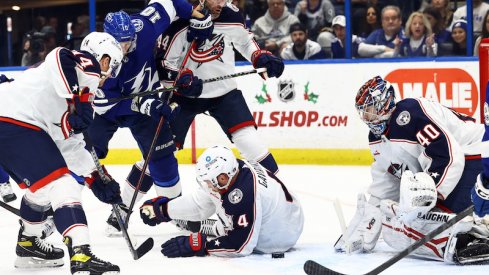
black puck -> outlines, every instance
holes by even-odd
[[[273,253],[271,254],[272,258],[284,258],[285,254],[284,256],[284,253]]]

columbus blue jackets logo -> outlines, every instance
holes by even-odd
[[[223,34],[213,34],[211,39],[207,42],[191,50],[190,57],[193,61],[197,62],[199,67],[203,63],[212,61],[216,59],[224,63],[221,57],[224,52],[225,47],[224,36]]]
[[[229,193],[228,197],[229,201],[233,204],[237,204],[238,203],[242,200],[243,196],[243,194],[241,190],[236,188],[237,189],[235,189]]]
[[[398,116],[396,120],[396,122],[399,126],[403,126],[408,124],[410,121],[410,113],[407,111],[402,111]]]
[[[278,95],[280,100],[284,102],[292,101],[295,97],[295,85],[293,81],[291,80],[280,80],[278,84]]]

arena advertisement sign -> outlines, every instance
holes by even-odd
[[[479,106],[479,91],[475,81],[471,75],[464,70],[456,68],[417,68],[415,69],[397,69],[387,74],[385,78],[392,83],[400,95],[400,99],[423,97],[431,99],[438,102],[459,112],[472,117],[478,117],[477,111]]]

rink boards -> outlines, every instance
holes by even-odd
[[[362,62],[356,60],[313,62],[306,63],[300,62],[288,63],[282,76],[278,79],[263,80],[257,75],[250,75],[236,78],[239,87],[242,91],[255,118],[261,141],[270,148],[279,163],[298,164],[369,164],[372,160],[368,148],[368,129],[359,119],[354,106],[355,94],[365,81],[376,75],[386,77],[399,90],[398,99],[421,96],[430,98],[480,121],[479,64],[476,58],[464,58],[460,61],[453,59],[430,60],[420,59],[406,61],[405,59],[373,60]],[[214,144],[225,144],[232,146],[215,121],[207,115],[201,115],[196,118],[194,131],[189,131],[184,149],[177,154],[180,163],[190,163],[192,159],[192,144],[195,144],[197,156],[202,149]],[[118,164],[128,164],[140,158],[139,151],[129,131],[122,128],[112,139],[110,145],[111,150],[105,163]],[[252,68],[246,65],[236,67],[236,72],[244,71]],[[19,71],[5,71],[1,73],[14,77]]]

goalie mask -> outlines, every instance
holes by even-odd
[[[224,146],[213,146],[204,151],[202,155],[198,158],[196,166],[197,181],[201,186],[206,187],[210,184],[211,186],[223,191],[228,188],[231,181],[238,171],[238,163],[232,151],[228,148]],[[224,185],[220,185],[218,181],[218,176],[225,173],[228,177],[228,182]]]
[[[389,82],[383,79],[379,76],[376,76],[365,83],[359,90],[356,96],[355,102],[355,106],[360,117],[374,135],[379,136],[383,134],[387,127],[387,122],[395,108],[395,94],[394,89]]]
[[[92,32],[85,37],[81,43],[80,50],[85,51],[89,53],[94,56],[96,60],[100,62],[100,60],[105,56],[110,56],[109,69],[105,72],[101,72],[104,77],[108,76],[112,77],[116,77],[120,71],[123,55],[122,50],[119,43],[110,35],[106,33],[100,32]]]

